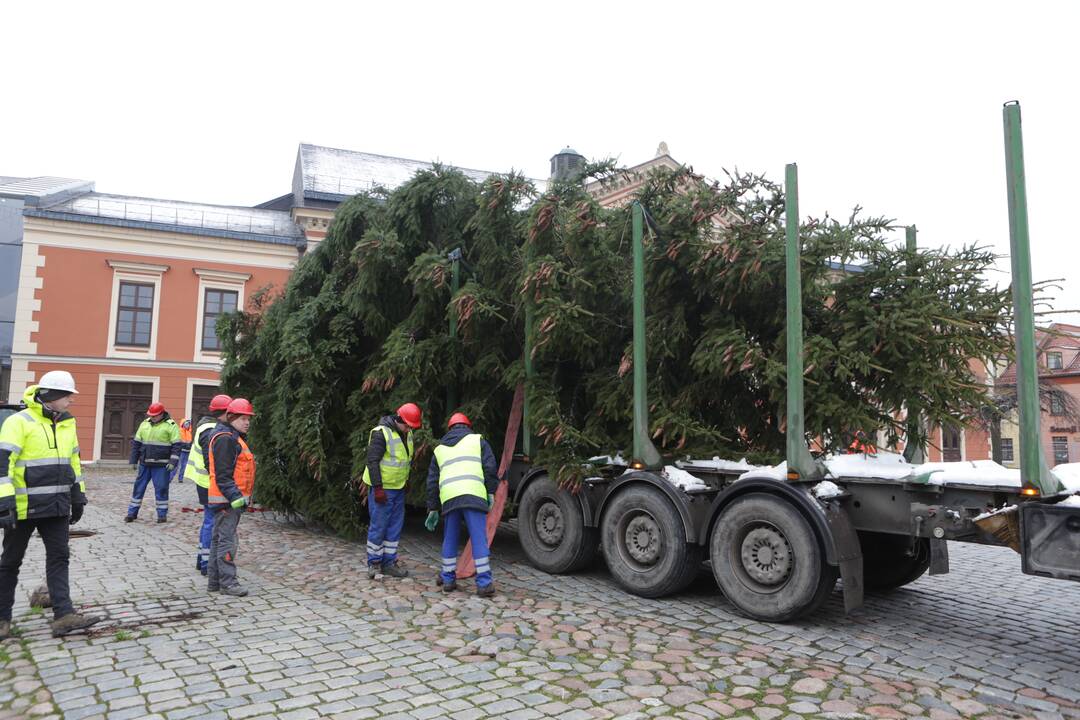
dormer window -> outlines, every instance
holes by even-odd
[[[1053,370],[1062,369],[1063,365],[1062,356],[1062,352],[1049,352],[1046,354],[1047,368]]]

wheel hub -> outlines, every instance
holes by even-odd
[[[741,561],[748,575],[755,581],[764,585],[774,586],[783,583],[792,571],[792,553],[785,536],[773,527],[752,529],[744,538],[741,548]]]
[[[536,531],[541,542],[553,546],[557,545],[562,541],[564,532],[564,521],[562,513],[557,504],[549,501],[543,504],[537,512],[535,521]]]
[[[638,515],[627,524],[624,536],[626,549],[631,558],[636,562],[645,565],[653,565],[659,557],[660,551],[660,531],[654,519],[647,515]]]

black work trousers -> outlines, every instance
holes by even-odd
[[[46,553],[46,579],[55,618],[60,618],[73,612],[69,584],[69,516],[19,520],[15,528],[4,530],[3,551],[0,560],[0,621],[10,621],[19,571],[30,539],[34,529],[38,530],[44,544]]]

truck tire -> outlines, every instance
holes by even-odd
[[[838,574],[837,568],[828,565],[819,539],[807,519],[789,501],[764,493],[751,493],[735,500],[722,511],[713,528],[710,540],[711,563],[715,579],[726,597],[743,614],[754,619],[772,622],[785,622],[810,614],[819,608],[833,590]]]
[[[568,573],[585,568],[595,560],[599,543],[597,528],[586,527],[581,502],[567,491],[560,489],[556,483],[547,476],[542,476],[530,482],[522,493],[517,514],[519,539],[527,558],[534,567],[552,574]]]
[[[620,491],[610,500],[601,522],[602,547],[609,570],[619,585],[630,593],[649,598],[661,597],[682,590],[694,580],[701,565],[701,548],[687,542],[681,517],[669,498],[660,490],[647,486],[631,486]]]
[[[884,592],[893,590],[915,581],[926,572],[930,564],[930,554],[929,539],[919,538],[913,548],[911,538],[907,536],[882,533],[860,532],[859,537],[863,558],[864,587],[869,591]]]

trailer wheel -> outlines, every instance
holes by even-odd
[[[755,619],[774,622],[784,622],[812,613],[827,599],[835,585],[838,569],[827,564],[818,538],[808,522],[796,508],[783,499],[763,493],[754,493],[736,499],[722,511],[713,528],[710,543],[712,569],[718,584],[726,597],[742,614]]]
[[[602,546],[606,562],[614,578],[622,588],[636,595],[652,598],[674,593],[684,588],[692,582],[700,568],[702,550],[696,545],[687,543],[681,517],[669,498],[658,489],[646,486],[633,486],[620,491],[610,502],[601,522]]]
[[[585,519],[580,502],[567,491],[560,489],[556,483],[547,476],[542,476],[530,482],[523,491],[518,510],[518,534],[524,552],[533,566],[548,573],[557,574],[579,570],[591,564],[596,558],[599,542],[597,528],[585,527]]]
[[[913,547],[911,538],[907,536],[882,533],[858,533],[863,557],[864,586],[868,590],[882,592],[893,590],[915,581],[926,572],[930,564],[929,540],[925,538],[918,538]]]

